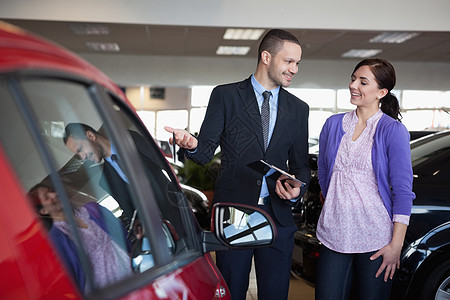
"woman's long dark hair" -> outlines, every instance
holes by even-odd
[[[53,222],[52,217],[48,214],[46,215],[41,213],[41,210],[43,207],[41,203],[37,193],[38,189],[42,187],[47,188],[51,188],[47,185],[42,183],[38,183],[30,189],[27,195],[29,199],[34,206],[43,223],[45,228],[48,230],[50,230],[52,226]]]
[[[386,114],[396,120],[401,121],[401,117],[399,102],[395,95],[391,93],[396,83],[396,76],[394,67],[387,61],[383,59],[377,58],[371,59],[366,59],[357,64],[354,69],[353,74],[357,71],[356,70],[363,66],[369,66],[375,78],[380,89],[386,88],[388,92],[385,97],[380,99],[381,105],[381,110]]]

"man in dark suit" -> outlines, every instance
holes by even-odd
[[[102,176],[100,180],[100,186],[112,196],[119,204],[124,214],[129,222],[132,218],[135,206],[132,202],[128,189],[128,179],[119,164],[118,156],[114,147],[109,139],[104,135],[94,129],[90,126],[82,123],[69,123],[66,127],[63,139],[66,146],[70,151],[78,156],[82,160],[89,160],[95,163],[100,163],[104,160]]]
[[[216,183],[213,203],[222,202],[233,202],[259,206],[272,216],[277,227],[278,236],[273,247],[246,250],[216,251],[216,262],[230,289],[233,299],[246,299],[252,260],[254,257],[259,299],[288,299],[290,268],[296,228],[290,209],[306,191],[307,185],[301,188],[283,183],[270,172],[264,175],[249,166],[262,159],[286,171],[308,184],[310,175],[308,163],[308,121],[309,109],[308,105],[282,88],[288,87],[292,79],[297,72],[302,53],[300,44],[296,37],[286,31],[274,29],[266,34],[259,47],[257,68],[254,74],[244,81],[218,86],[212,92],[206,114],[198,138],[194,137],[184,130],[165,127],[167,131],[175,133],[175,142],[185,150],[186,157],[200,164],[209,162],[220,143],[221,153],[221,171]]]
[[[95,163],[100,163],[104,160],[102,176],[99,183],[102,188],[112,196],[119,204],[128,222],[131,220],[136,207],[130,194],[127,175],[121,165],[119,156],[114,145],[108,137],[100,132],[95,130],[91,126],[81,123],[69,123],[66,127],[63,139],[66,146],[69,150],[83,160],[89,160]],[[154,186],[153,191],[158,201],[163,202],[166,200],[167,192],[170,186],[168,179],[161,170],[166,167],[158,164],[158,160],[155,160],[156,155],[152,146],[148,141],[136,131],[128,130],[129,134],[135,144],[147,175],[150,180],[150,183]],[[164,202],[159,205],[167,205]]]
[[[63,140],[68,149],[82,160],[89,160],[95,163],[101,163],[103,160],[103,170],[99,185],[117,201],[124,214],[120,217],[126,228],[133,226],[130,239],[131,241],[143,234],[144,230],[141,225],[139,209],[131,191],[131,186],[127,174],[126,166],[121,163],[121,159],[113,142],[102,129],[96,130],[90,126],[82,123],[69,123],[65,128]],[[177,229],[180,234],[184,234],[184,226],[179,215],[179,210],[173,210],[171,206],[179,206],[180,198],[183,194],[176,184],[172,183],[177,179],[169,177],[172,172],[160,158],[161,150],[153,144],[139,132],[129,129],[128,132],[134,144],[138,154],[147,179],[152,188],[155,199],[159,207],[164,214],[164,220],[169,222]],[[130,223],[134,220],[133,224]]]

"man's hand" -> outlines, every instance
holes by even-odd
[[[275,191],[280,198],[285,200],[289,200],[298,198],[300,194],[300,187],[294,188],[296,187],[292,187],[289,183],[285,182],[283,182],[283,180],[289,178],[285,175],[281,175],[276,182],[276,184]]]
[[[174,133],[175,138],[175,142],[172,137],[171,139],[170,137],[169,142],[172,146],[174,142],[176,144],[180,147],[183,148],[190,150],[193,150],[197,148],[198,142],[196,138],[191,135],[188,131],[181,129],[175,129],[171,127],[167,126],[163,127],[167,132]]]

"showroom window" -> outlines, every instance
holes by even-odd
[[[214,86],[193,86],[191,90],[191,106],[194,107],[206,107],[208,104],[211,93],[214,88]]]
[[[316,108],[329,110],[334,109],[335,105],[336,93],[333,89],[305,89],[289,88],[288,91],[299,98],[305,102],[309,105],[310,109]]]
[[[409,130],[440,129],[450,128],[450,91],[393,90],[392,91],[399,101],[402,109],[402,121]],[[142,111],[138,112],[151,133],[155,133],[159,141],[167,141],[170,135],[161,128],[169,123],[172,127],[181,128],[187,128],[192,133],[198,133],[204,118],[210,95],[215,86],[193,86],[190,91],[190,99],[187,100],[187,110],[180,114],[180,110],[171,110],[167,109],[162,112],[161,110],[149,111]],[[354,110],[355,106],[350,103],[350,94],[348,88],[340,89],[286,88],[287,90],[307,103],[310,107],[309,130],[309,135],[311,139],[317,139],[325,120],[332,114]],[[174,124],[178,124],[178,126],[172,126]]]
[[[183,129],[188,127],[188,110],[165,110],[163,111],[158,111],[156,114],[156,139],[161,140],[168,141],[171,136],[164,128],[165,126],[169,126],[173,128],[179,128]]]

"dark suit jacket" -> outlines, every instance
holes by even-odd
[[[230,202],[241,203],[256,206],[260,193],[263,175],[247,165],[262,159],[289,172],[308,184],[310,179],[310,172],[308,162],[308,121],[309,109],[308,105],[282,88],[280,88],[276,124],[266,152],[264,152],[260,112],[250,78],[240,82],[218,86],[212,92],[204,121],[199,134],[197,151],[193,154],[186,151],[186,156],[197,163],[204,164],[211,160],[219,143],[221,148],[221,170],[216,183],[213,203],[222,202]],[[291,202],[279,198],[275,192],[275,180],[267,179],[272,206],[275,216],[281,225],[286,226],[295,224],[291,213]],[[306,192],[307,186],[301,189],[301,196]]]
[[[151,144],[137,132],[130,130],[129,132],[135,144],[143,164],[147,176],[152,184],[156,199],[162,202],[166,200],[169,183],[168,179],[160,171],[166,167],[162,165],[158,165],[158,160],[154,157],[155,155],[154,150]],[[112,196],[118,202],[126,217],[131,220],[133,213],[136,208],[134,201],[129,191],[130,187],[118,174],[112,165],[105,161],[103,165],[103,173],[100,182],[100,186]],[[160,202],[159,205],[163,205]]]

